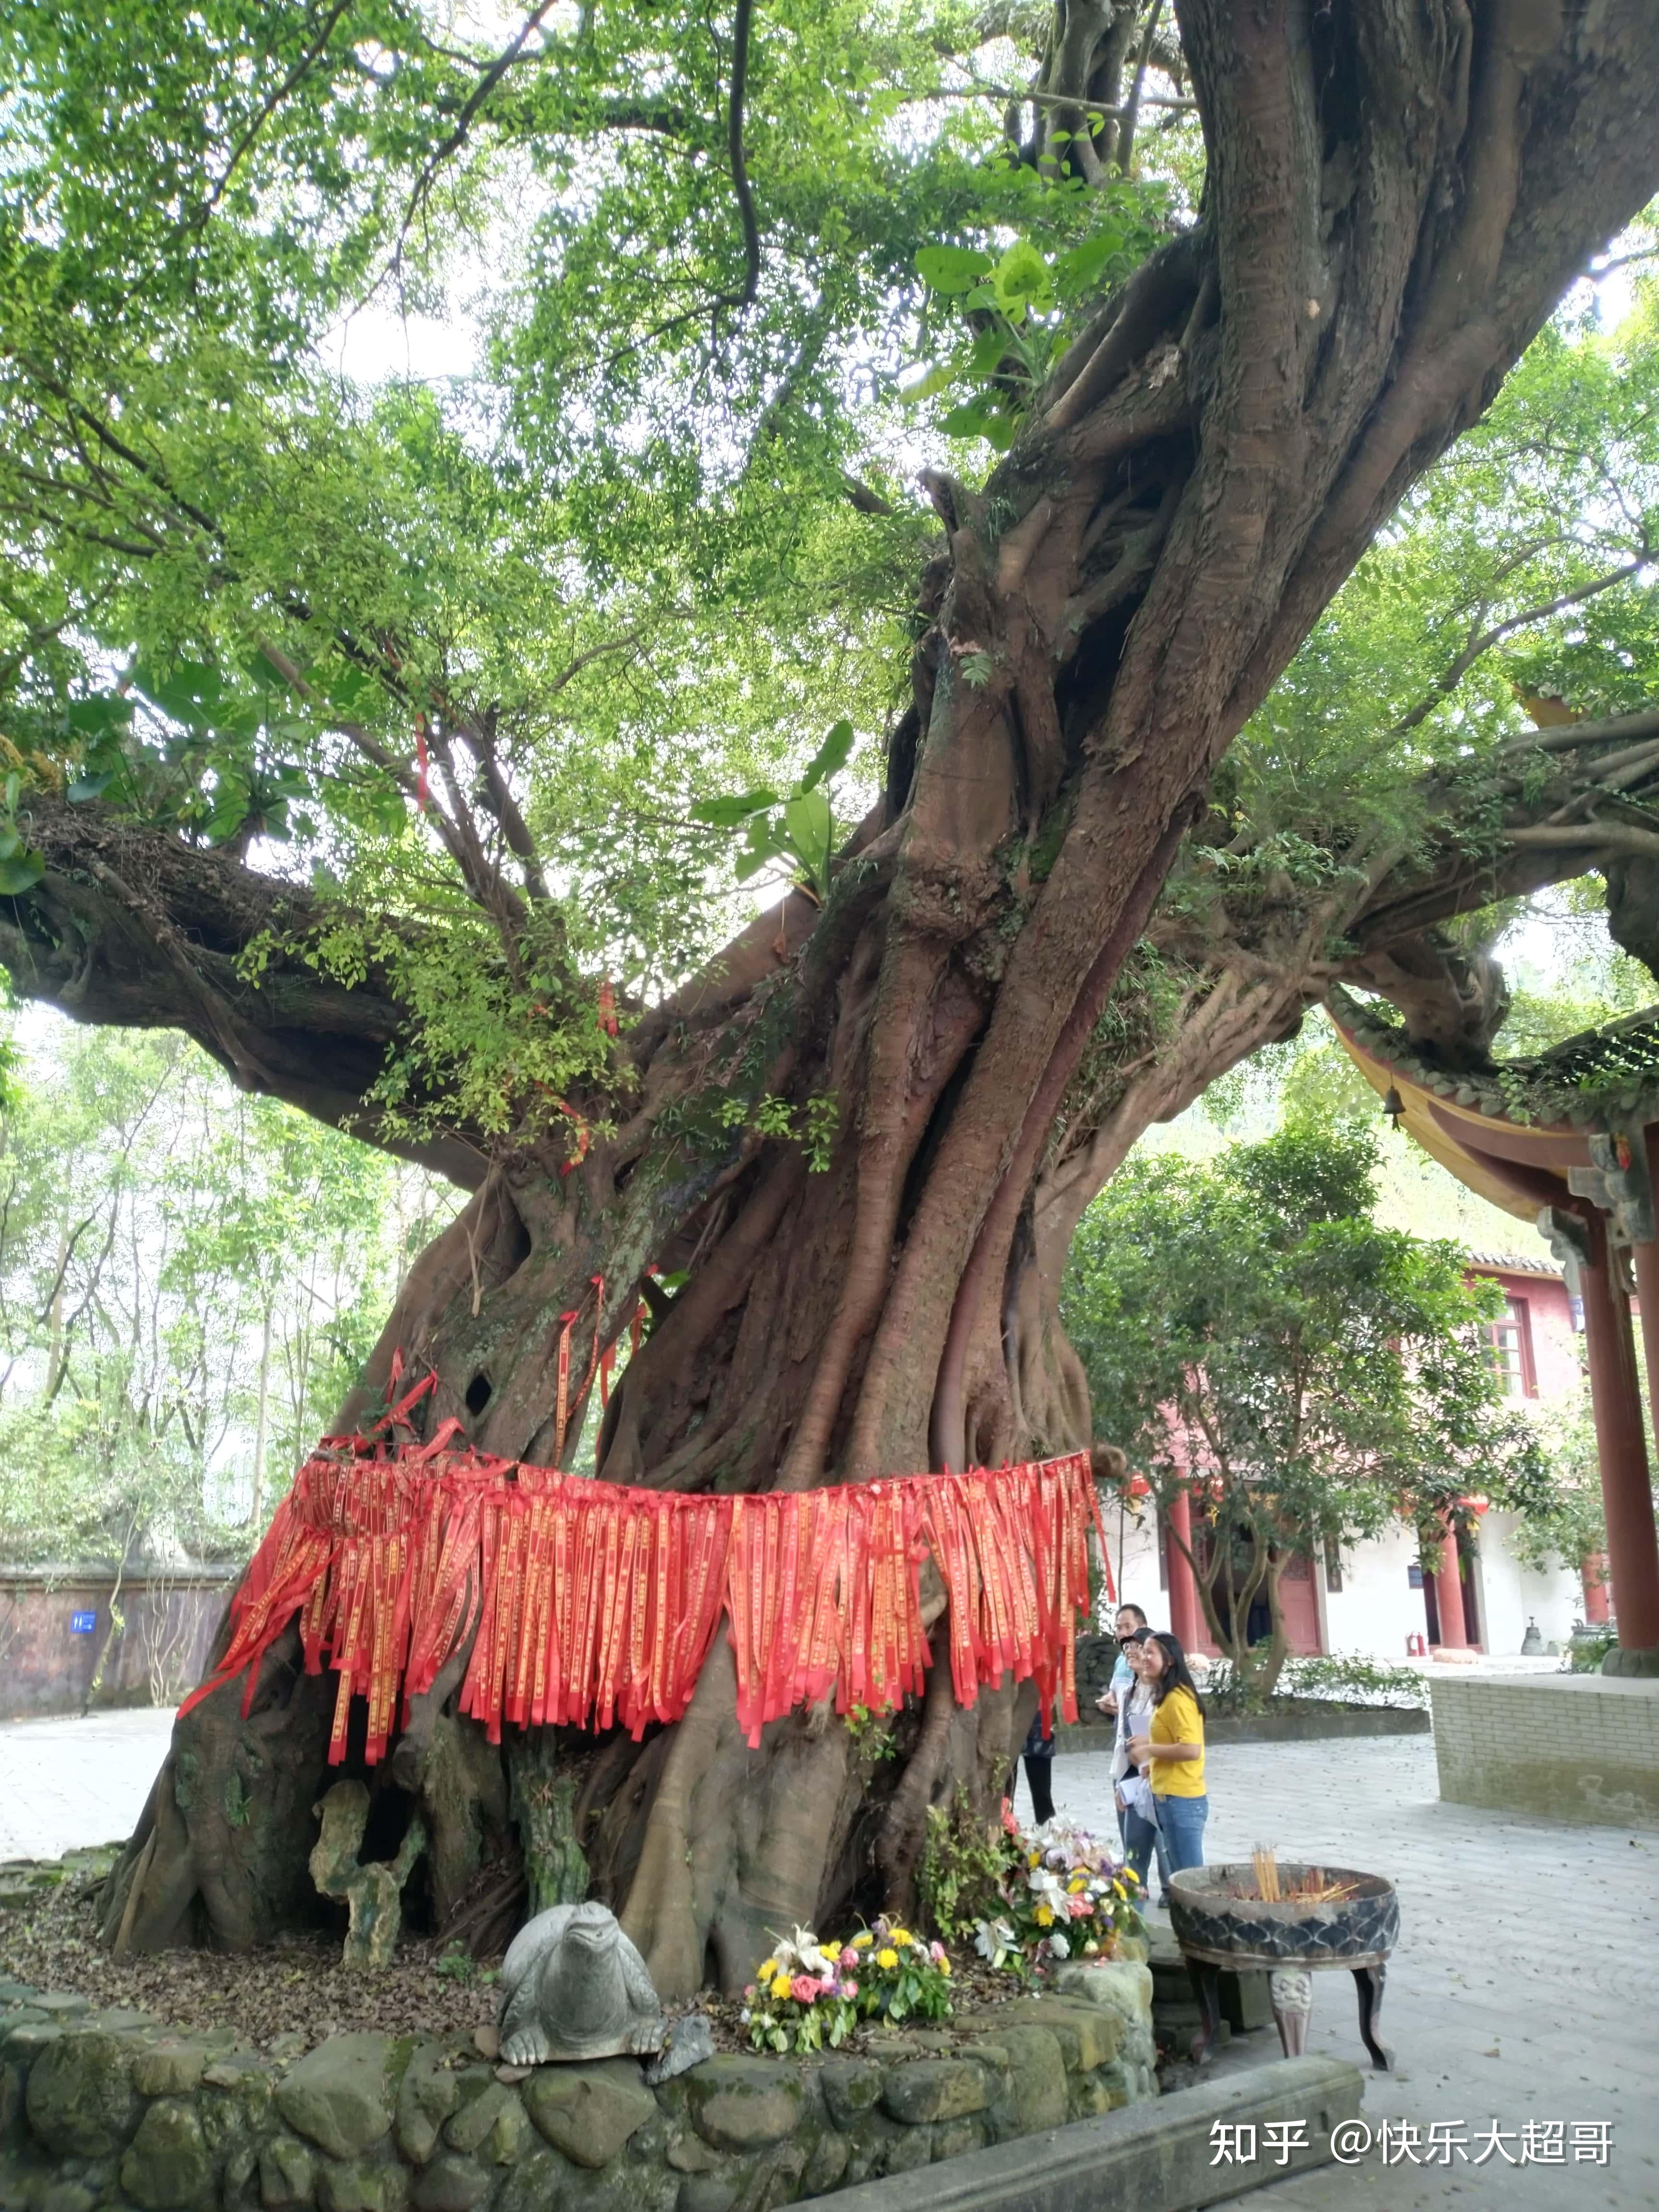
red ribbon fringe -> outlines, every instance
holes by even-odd
[[[373,1765],[448,1657],[471,1642],[459,1703],[499,1742],[501,1723],[643,1729],[684,1716],[724,1612],[736,1661],[738,1720],[753,1746],[766,1723],[834,1694],[836,1711],[886,1712],[921,1689],[932,1656],[921,1616],[920,1565],[930,1553],[947,1593],[950,1659],[957,1702],[971,1706],[981,1685],[1036,1677],[1043,1711],[1076,1720],[1073,1626],[1088,1605],[1087,1528],[1098,1516],[1087,1455],[969,1473],[878,1480],[789,1494],[710,1498],[631,1489],[445,1447],[457,1425],[447,1423],[432,1443],[378,1457],[362,1442],[333,1439],[301,1469],[233,1602],[233,1636],[220,1667],[180,1707],[181,1713],[247,1668],[244,1713],[252,1707],[259,1661],[298,1613],[306,1671],[339,1676],[329,1760],[344,1758],[351,1698],[368,1699],[367,1760]]]

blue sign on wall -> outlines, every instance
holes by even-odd
[[[95,1611],[72,1612],[70,1621],[70,1632],[74,1635],[90,1635],[95,1632],[97,1616]]]

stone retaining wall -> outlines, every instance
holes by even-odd
[[[1154,2097],[1151,1970],[1139,1957],[1103,1964],[1060,1967],[1054,1993],[1020,1998],[937,2027],[882,2035],[878,2054],[787,2060],[720,2054],[653,2091],[634,2058],[524,2069],[489,2063],[471,2043],[356,2033],[332,2037],[292,2062],[234,2049],[228,2036],[187,2037],[130,2011],[93,2012],[82,2000],[0,1983],[0,2207],[6,2212],[761,2212]]]

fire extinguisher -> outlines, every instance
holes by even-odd
[[[1407,1656],[1424,1656],[1427,1654],[1425,1636],[1420,1632],[1413,1632],[1407,1634],[1406,1640],[1406,1650]]]

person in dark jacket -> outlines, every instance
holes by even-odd
[[[1052,1793],[1053,1754],[1052,1719],[1039,1708],[1026,1737],[1023,1751],[1025,1772],[1032,1799],[1034,1823],[1040,1827],[1054,1817],[1054,1808]]]

